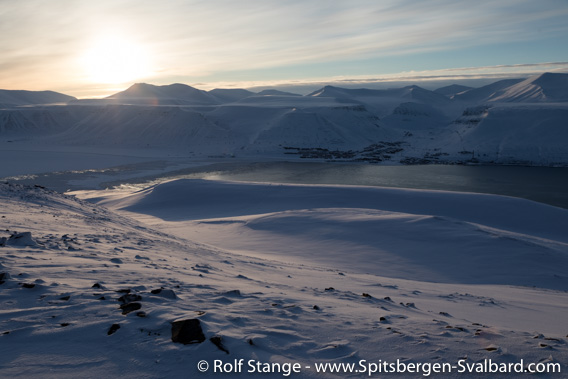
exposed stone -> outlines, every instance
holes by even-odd
[[[127,315],[127,314],[137,310],[141,309],[141,305],[142,304],[133,302],[133,303],[122,304],[120,307],[121,310],[123,315]]]
[[[160,296],[165,298],[172,299],[176,299],[177,297],[174,291],[173,290],[160,288],[161,289],[156,289],[151,291],[152,294]]]
[[[175,342],[185,344],[202,343],[206,339],[202,329],[201,324],[199,319],[188,319],[186,320],[181,320],[173,322],[171,331],[172,333],[172,341]]]
[[[214,336],[210,338],[210,341],[215,345],[222,351],[227,352],[225,353],[229,354],[229,352],[224,346],[222,343],[222,337],[220,336]]]
[[[112,325],[109,329],[107,333],[107,335],[111,335],[115,333],[119,328],[120,330],[120,325],[115,323],[115,324]]]
[[[142,297],[140,295],[136,294],[132,294],[128,293],[118,298],[118,301],[123,303],[123,304],[139,301],[143,300],[142,299]]]
[[[33,239],[31,233],[32,232],[23,232],[21,233],[15,233],[10,236],[5,242],[5,245],[14,246],[36,246],[37,244]]]

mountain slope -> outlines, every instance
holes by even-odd
[[[82,118],[66,131],[52,137],[53,143],[76,145],[155,148],[162,149],[167,149],[178,152],[182,150],[187,152],[195,149],[214,152],[226,145],[233,146],[234,142],[227,137],[227,132],[209,121],[200,112],[178,107],[150,107],[119,105],[77,107],[89,113],[84,113]]]
[[[117,103],[127,104],[150,105],[213,105],[221,103],[216,97],[209,93],[183,84],[175,84],[159,86],[143,83],[138,83],[133,85],[124,91],[117,93],[106,98],[108,100],[112,100]]]
[[[486,102],[494,98],[499,96],[505,92],[509,87],[518,83],[525,79],[504,79],[506,80],[501,80],[482,87],[471,89],[465,92],[459,93],[453,96],[453,100],[457,100],[470,103],[481,103]]]
[[[218,99],[220,103],[225,103],[234,102],[252,96],[256,95],[256,93],[243,89],[214,89],[208,92],[208,93],[212,95],[217,99]]]
[[[263,96],[303,96],[295,93],[288,92],[272,89],[265,89],[258,93],[258,95]]]
[[[534,76],[509,87],[502,93],[491,97],[490,100],[494,102],[568,102],[568,74],[558,73],[545,73],[538,76]]]
[[[33,105],[51,104],[60,103],[67,103],[77,98],[52,91],[36,91],[14,90],[0,90],[0,105],[5,107],[10,106]]]
[[[455,84],[447,86],[443,87],[442,87],[435,90],[433,92],[441,94],[445,96],[452,97],[452,96],[465,91],[473,89],[472,87],[461,85]]]

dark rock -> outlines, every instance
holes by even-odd
[[[107,333],[107,335],[111,335],[115,333],[119,328],[120,330],[120,325],[115,323],[115,324],[112,325],[109,329]]]
[[[143,318],[147,316],[145,312],[143,311],[139,311],[141,312],[137,312],[136,315],[136,316],[141,317]]]
[[[0,285],[5,283],[5,281],[9,278],[9,274],[4,272],[0,273]]]
[[[249,346],[250,345],[254,345],[254,343],[252,339],[248,339]]]
[[[123,303],[124,304],[143,300],[142,299],[142,297],[140,295],[136,294],[126,294],[118,298],[118,301]]]
[[[222,343],[222,337],[220,336],[214,336],[210,338],[210,341],[215,345],[222,351],[227,352],[225,353],[229,354],[229,352],[224,346]]]
[[[387,318],[383,316],[381,316],[379,320],[381,322],[386,322],[387,320]]]
[[[31,283],[22,283],[22,287],[30,289],[35,287],[35,284]]]
[[[152,294],[160,296],[165,298],[172,299],[177,299],[177,297],[174,291],[169,289],[164,289],[160,288],[162,289],[156,289],[151,291]]]
[[[70,323],[61,323],[60,325],[61,327],[65,327],[70,325]]]
[[[6,245],[17,246],[35,246],[37,245],[35,241],[33,240],[31,232],[23,232],[21,233],[15,233],[10,236],[5,242]]]
[[[131,292],[131,289],[122,289],[115,291],[118,293],[125,293],[127,294]]]
[[[236,289],[238,290],[234,290],[228,291],[224,294],[226,295],[233,296],[241,296],[241,294],[240,290]]]
[[[327,287],[329,288],[325,288],[325,291],[332,291],[336,290],[332,287]]]
[[[384,297],[384,300],[392,302],[392,299],[391,298],[387,296],[388,297]]]
[[[206,339],[201,328],[201,324],[199,319],[187,319],[173,322],[171,331],[172,333],[172,341],[175,342],[185,344],[202,343]]]
[[[71,298],[70,297],[69,295],[65,296],[64,296],[60,298],[60,300],[67,301]]]
[[[98,300],[106,300],[105,296],[102,296],[97,299]]]
[[[362,296],[368,298],[372,298],[372,296],[370,294],[366,293],[362,293]]]
[[[120,307],[121,310],[123,315],[127,315],[127,314],[140,309],[142,307],[140,303],[136,303],[134,302],[132,303],[122,304]]]
[[[313,308],[315,310],[320,310],[320,307],[316,305],[314,305]]]
[[[91,288],[98,288],[98,289],[102,288],[101,284],[97,283],[93,284]]]

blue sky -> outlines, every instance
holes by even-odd
[[[100,0],[96,1],[72,0],[0,0],[0,88],[37,90],[50,89],[81,97],[107,95],[136,82],[163,84],[180,82],[206,89],[217,87],[245,87],[291,83],[359,82],[368,86],[374,82],[404,80],[424,80],[431,77],[446,77],[457,80],[478,77],[496,78],[548,71],[568,71],[568,0],[527,0],[477,1],[437,0],[421,1],[403,0],[381,1],[249,0],[242,2],[223,0],[193,1]]]

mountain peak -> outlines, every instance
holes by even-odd
[[[200,90],[185,84],[177,83],[161,86],[145,83],[135,83],[127,89],[106,98],[118,101],[123,101],[134,104],[172,105],[209,105],[218,104],[219,102],[215,97],[205,91]]]

